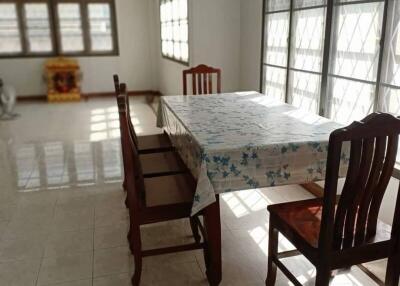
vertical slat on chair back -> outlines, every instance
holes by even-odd
[[[216,93],[221,93],[221,70],[216,68],[211,67],[204,65],[199,65],[199,66],[183,71],[183,91],[184,95],[188,95],[188,86],[187,79],[190,75],[192,79],[191,83],[192,85],[192,95],[203,94],[209,94],[213,93],[213,75],[215,74],[217,78],[217,86]]]
[[[128,108],[126,104],[126,93],[122,92],[127,89],[121,83],[121,93],[118,99],[118,105],[120,121],[121,137],[123,152],[124,171],[127,182],[128,194],[129,205],[133,204],[134,206],[139,207],[139,200],[143,193],[144,195],[144,182],[142,168],[139,158],[138,150],[134,142],[130,126],[129,127]]]
[[[201,75],[203,74],[200,73],[196,73],[198,74],[194,74],[192,75],[197,76],[198,82],[197,88],[198,94],[203,94],[202,87]],[[204,89],[204,93],[207,93],[206,89],[205,91]]]
[[[348,248],[363,244],[375,235],[379,210],[395,164],[398,145],[398,137],[400,133],[400,119],[388,114],[375,113],[368,116],[360,122],[355,122],[349,126],[335,131],[330,135],[323,213],[320,238],[320,244],[328,247],[326,240],[330,240],[336,250]],[[337,189],[338,171],[344,142],[350,142],[350,156],[348,169],[342,193],[335,209],[335,201]]]
[[[116,95],[117,97],[120,93],[120,89],[119,76],[116,74],[114,74],[113,76],[114,86]]]

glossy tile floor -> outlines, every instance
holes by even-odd
[[[20,104],[17,109],[21,116],[15,121],[0,121],[0,286],[58,285],[63,286],[125,286],[130,285],[130,276],[134,267],[126,239],[129,218],[123,203],[124,195],[121,189],[122,164],[120,150],[117,108],[112,98],[76,103],[54,104],[37,103]],[[221,200],[223,252],[223,280],[221,285],[263,285],[266,274],[268,220],[266,206],[272,203],[309,198],[312,196],[297,186],[271,188],[225,194]],[[145,258],[141,285],[206,285],[202,252],[196,251],[184,253]],[[151,247],[183,242],[190,240],[190,227],[186,220],[143,227],[143,247]],[[139,134],[151,134],[159,131],[155,126],[155,117],[151,108],[139,97],[132,100],[132,119]],[[286,261],[301,282],[306,285],[313,285],[316,270],[305,259],[296,258]],[[376,285],[356,268],[352,268],[351,272],[341,273],[334,278],[333,285]],[[380,275],[384,275],[385,262],[379,262],[370,266]],[[291,285],[279,271],[277,285]],[[280,250],[290,249],[291,245],[281,237]]]

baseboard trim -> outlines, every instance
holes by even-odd
[[[17,102],[21,102],[38,101],[47,101],[47,96],[45,95],[30,95],[26,96],[17,96]]]
[[[18,96],[17,99],[18,102],[42,101],[47,101],[47,95],[43,94],[41,95],[36,95]],[[107,97],[114,97],[116,93],[112,92],[98,92],[96,93],[86,93],[82,94],[81,98],[85,100],[89,100],[90,98]],[[162,94],[158,91],[148,90],[141,90],[143,91],[137,90],[139,91],[129,91],[128,94],[130,96],[159,96]]]
[[[159,91],[147,90],[141,90],[137,91],[128,91],[128,96],[155,96],[160,95],[160,92]],[[95,98],[98,97],[113,97],[115,96],[115,92],[100,92],[96,93],[88,93],[82,94],[82,98],[85,99]]]

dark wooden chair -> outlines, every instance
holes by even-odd
[[[134,137],[140,154],[145,154],[161,152],[169,151],[174,150],[170,140],[168,135],[166,133],[151,135],[137,136],[132,123],[130,121],[130,127],[134,132]],[[114,85],[116,98],[120,93],[120,83],[118,75],[113,75]],[[128,107],[127,109],[130,117],[129,98],[127,100]]]
[[[183,71],[183,94],[186,95],[188,94],[188,87],[187,80],[188,74],[192,76],[192,95],[203,94],[213,94],[213,74],[216,74],[217,78],[217,82],[216,93],[221,93],[221,70],[219,69],[204,65],[199,65],[197,66]]]
[[[127,117],[127,111],[126,106],[119,106],[119,112],[122,119],[121,126],[124,133],[130,135],[122,139],[126,157],[124,166],[127,177],[127,195],[129,207],[130,223],[130,229],[128,234],[128,238],[131,251],[134,256],[135,270],[132,279],[132,285],[139,285],[141,276],[143,257],[199,249],[206,251],[206,243],[201,241],[201,237],[199,233],[199,228],[205,238],[204,229],[201,224],[198,216],[190,217],[192,204],[196,187],[196,183],[190,172],[172,175],[168,175],[144,178],[142,166],[138,151],[131,134]],[[141,225],[180,219],[189,218],[194,238],[194,242],[189,244],[146,250],[142,249],[141,234]]]
[[[187,169],[180,157],[175,151],[156,151],[153,153],[144,153],[139,155],[143,171],[143,175],[147,178],[160,176],[177,174],[185,172]],[[128,111],[126,115],[130,134],[136,135],[133,126],[129,112],[129,99],[126,90],[126,85],[122,83],[120,88],[120,93],[117,98],[118,107]],[[123,140],[129,136],[121,127],[123,123],[123,120],[119,112],[119,114],[121,141],[121,145],[124,169],[126,164],[126,151],[124,147]],[[124,191],[127,191],[127,175],[125,170],[124,174],[124,178],[122,186]],[[129,206],[128,197],[126,199],[125,204],[128,209]],[[137,147],[137,138],[138,137],[134,137],[136,140],[133,141]]]
[[[398,285],[400,272],[400,197],[398,193],[392,227],[387,226],[378,220],[378,215],[382,200],[393,171],[398,147],[398,137],[400,133],[400,119],[388,114],[373,113],[360,122],[355,122],[349,126],[335,131],[330,135],[325,186],[323,198],[272,205],[268,207],[270,214],[268,274],[265,285],[275,285],[277,267],[296,285],[301,285],[279,259],[285,257],[302,254],[316,266],[316,285],[329,285],[332,270],[347,268],[378,259],[388,258],[385,285]],[[350,145],[350,161],[345,183],[341,195],[337,197],[337,190],[338,172],[344,143]],[[278,235],[279,231],[296,247],[297,251],[278,253]]]
[[[142,153],[139,153],[139,156],[141,163],[143,171],[145,177],[153,177],[161,175],[169,174],[173,174],[185,172],[187,168],[176,151],[173,148],[172,150],[158,151],[151,153],[146,152]],[[139,138],[136,134],[132,123],[129,111],[129,99],[126,90],[126,84],[122,83],[120,85],[120,93],[117,98],[118,107],[126,110],[129,130],[129,134],[124,132],[121,126],[123,124],[121,116],[119,116],[120,122],[121,140],[123,157],[125,152],[126,152],[122,143],[123,138],[128,137],[131,133],[135,146],[139,149]],[[124,187],[126,184],[124,182]]]

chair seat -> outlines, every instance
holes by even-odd
[[[167,152],[157,153],[142,154],[139,156],[142,166],[142,171],[145,176],[154,175],[164,173],[174,173],[182,171],[185,169],[184,164],[177,153],[171,151]]]
[[[145,201],[146,207],[167,206],[165,205],[188,204],[190,206],[193,201],[196,185],[194,180],[191,175],[186,173],[187,174],[182,174],[149,178],[144,179],[145,189]]]
[[[294,232],[300,235],[308,244],[314,248],[317,248],[318,244],[320,226],[321,222],[322,208],[323,199],[312,199],[310,200],[298,201],[279,204],[272,205],[268,207],[269,214],[278,220],[278,222],[285,226],[285,229],[290,232]]]
[[[309,246],[316,249],[318,245],[323,205],[323,199],[319,198],[307,200],[291,202],[272,205],[268,207],[268,210],[278,223],[280,225],[284,227],[283,233],[289,236],[300,235]],[[377,230],[376,235],[369,241],[367,243],[390,240],[391,228],[392,227],[378,220]]]
[[[138,149],[139,153],[143,154],[144,153],[148,153],[160,151],[170,150],[172,149],[172,145],[170,141],[169,137],[166,133],[162,133],[162,134],[149,135],[143,136],[138,136]]]

